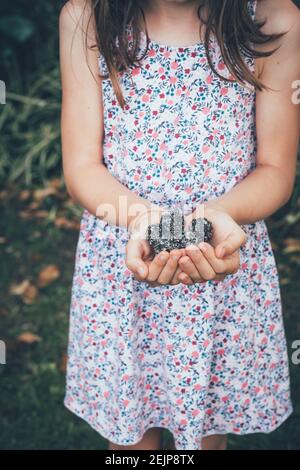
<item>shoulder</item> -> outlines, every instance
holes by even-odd
[[[267,34],[271,34],[285,32],[290,36],[293,35],[300,35],[300,10],[294,3],[292,0],[257,0],[256,16],[256,20],[261,21],[266,21],[265,25],[262,27],[262,31]]]
[[[67,33],[73,31],[75,31],[80,21],[81,21],[83,27],[87,28],[92,11],[92,7],[91,0],[68,0],[63,6],[60,11],[59,16],[59,23],[60,33]]]

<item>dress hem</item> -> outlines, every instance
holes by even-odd
[[[111,438],[106,432],[102,426],[93,423],[73,405],[65,400],[64,400],[63,404],[67,409],[73,413],[78,417],[82,419],[104,438],[114,444],[124,446],[136,445],[141,441],[145,433],[150,429],[155,427],[159,427],[169,431],[171,433],[172,433],[175,445],[175,450],[203,450],[200,448],[195,449],[185,448],[178,448],[176,445],[178,441],[176,438],[176,431],[172,430],[171,426],[162,426],[159,421],[153,423],[149,426],[144,427],[143,431],[138,437],[134,439],[134,442],[128,443],[121,442]],[[280,419],[276,425],[264,430],[255,430],[249,429],[249,430],[240,432],[234,431],[229,426],[226,429],[222,428],[215,428],[212,430],[205,433],[201,436],[201,440],[206,437],[217,434],[222,435],[230,434],[243,436],[244,435],[261,433],[264,434],[268,434],[274,431],[281,426],[284,422],[293,412],[293,408],[294,407],[290,406],[287,411]]]

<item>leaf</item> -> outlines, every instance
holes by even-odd
[[[60,372],[65,373],[67,369],[67,355],[68,354],[64,353],[61,358],[60,361],[58,368]]]
[[[283,252],[287,254],[290,253],[300,252],[300,239],[292,238],[287,238],[284,243],[286,246],[286,248],[284,248]]]
[[[62,228],[78,230],[80,229],[80,222],[76,221],[73,221],[63,216],[59,217],[57,217],[54,222],[57,227]]]
[[[41,341],[41,337],[30,332],[23,332],[25,333],[21,333],[17,338],[18,341],[24,343],[29,344],[33,344]]]
[[[32,284],[30,284],[23,294],[22,297],[23,302],[26,304],[33,304],[38,296],[38,291],[37,287]]]
[[[57,194],[56,193],[57,191],[55,187],[51,186],[46,188],[38,189],[33,192],[33,196],[35,200],[40,202],[41,201],[47,197],[51,195]]]
[[[26,290],[30,285],[30,281],[28,280],[23,280],[21,283],[17,284],[12,284],[9,290],[9,293],[13,295],[23,295]]]
[[[33,23],[29,20],[25,18],[18,16],[12,15],[10,16],[2,16],[0,19],[0,32],[20,43],[22,43],[29,39],[35,32],[35,28]]]
[[[49,265],[42,269],[42,270],[39,274],[37,283],[39,287],[45,287],[52,283],[55,280],[60,276],[60,272],[59,268],[55,265]]]
[[[24,190],[19,193],[19,200],[21,201],[25,201],[29,199],[31,195],[31,191],[29,190]]]
[[[49,183],[49,185],[57,190],[62,187],[62,182],[60,178],[56,178],[52,179]]]

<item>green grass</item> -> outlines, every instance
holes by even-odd
[[[12,190],[6,194],[3,203],[3,214],[0,224],[0,236],[5,237],[7,242],[0,245],[2,262],[1,273],[2,290],[0,315],[1,331],[0,337],[7,341],[7,364],[0,366],[0,381],[1,385],[0,404],[1,413],[0,420],[1,431],[0,440],[0,449],[106,449],[107,442],[84,422],[65,409],[63,405],[65,375],[60,366],[61,360],[66,350],[68,330],[68,316],[75,251],[78,234],[77,230],[68,230],[56,227],[54,223],[56,217],[62,213],[78,221],[79,210],[69,205],[62,189],[57,196],[50,196],[44,200],[38,209],[48,210],[48,217],[41,220],[33,216],[28,219],[21,219],[20,211],[27,208],[32,199],[20,203],[17,191]],[[275,252],[281,275],[285,280],[285,284],[282,288],[286,326],[289,348],[293,340],[300,337],[299,307],[300,295],[300,283],[298,278],[299,258],[297,254],[286,255],[282,252],[283,236],[294,237],[299,235],[299,226],[291,222],[286,226],[283,222],[287,215],[280,214],[269,223],[273,239],[279,246]],[[230,436],[228,445],[233,449],[300,449],[300,412],[298,399],[300,390],[300,366],[291,366],[293,397],[296,412],[278,430],[268,435],[261,434],[242,437]],[[45,265],[56,263],[61,273],[58,279],[46,287],[40,289],[39,296],[33,304],[25,304],[20,297],[9,293],[10,285],[28,278],[34,285],[40,271]],[[24,331],[29,331],[41,337],[41,341],[31,345],[22,344],[15,338]],[[171,435],[165,430],[165,437],[168,441]]]

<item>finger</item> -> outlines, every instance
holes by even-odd
[[[153,282],[147,282],[148,286],[154,288],[152,287],[157,287],[161,285],[157,282],[155,281]]]
[[[220,274],[225,273],[226,269],[225,263],[225,259],[221,259],[216,256],[215,250],[213,246],[208,243],[204,242],[201,242],[198,246],[199,250],[215,272],[216,274]]]
[[[178,266],[178,262],[181,256],[181,251],[177,250],[178,251],[174,250],[170,254],[169,258],[167,262],[163,268],[157,280],[160,284],[169,284],[171,281],[176,271]]]
[[[143,280],[147,277],[148,271],[147,264],[143,261],[143,257],[145,248],[144,244],[133,240],[129,240],[126,246],[126,254],[125,263],[127,267],[135,276],[139,280]]]
[[[168,260],[170,255],[167,251],[161,251],[163,252],[158,253],[151,262],[149,266],[148,272],[147,281],[157,281],[158,278],[162,270],[166,264]]]
[[[175,272],[171,281],[172,286],[173,285],[176,285],[180,283],[181,282],[178,276],[179,276],[179,275],[182,271],[180,267],[178,266]]]
[[[216,274],[224,274],[226,275],[236,273],[240,266],[240,259],[239,250],[230,255],[225,258],[221,259],[216,257],[214,248],[208,243],[201,242],[199,245],[201,251],[207,260],[214,270]]]
[[[221,274],[217,274],[214,280],[215,281],[219,282],[224,280],[227,276],[226,274],[220,275]]]
[[[236,251],[243,245],[246,243],[247,237],[246,233],[240,228],[234,230],[228,235],[226,239],[219,244],[216,248],[216,254],[219,258],[223,258],[225,256],[230,255]]]
[[[183,283],[185,285],[194,285],[194,284],[193,280],[186,274],[187,273],[181,272],[178,277],[179,277],[181,283]]]
[[[179,261],[179,265],[183,272],[189,276],[194,282],[199,282],[203,280],[200,274],[192,261],[189,256],[182,256]],[[182,276],[180,276],[180,279],[182,279]]]
[[[193,283],[193,281],[187,274],[183,273],[183,272],[180,267],[178,267],[172,279],[171,284],[173,285],[177,285],[181,283],[185,284],[179,276],[181,275],[179,274],[183,274],[183,278],[187,283],[187,285],[192,285]]]
[[[202,279],[206,281],[214,279],[216,275],[215,271],[211,265],[197,246],[192,245],[188,247],[187,246],[186,250],[189,256],[194,264],[200,275]]]

